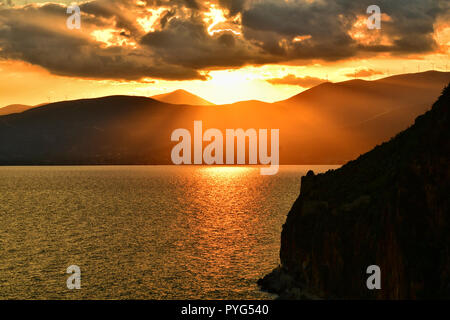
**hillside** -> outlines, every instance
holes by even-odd
[[[322,125],[334,129],[337,135],[345,137],[347,145],[352,146],[351,150],[359,150],[359,153],[349,152],[345,154],[346,161],[352,159],[363,153],[368,151],[374,146],[390,138],[411,125],[416,117],[429,110],[433,101],[437,98],[444,87],[450,80],[450,73],[433,71],[420,73],[399,75],[373,81],[353,80],[337,83],[326,83],[319,85],[289,99],[277,104],[293,106],[303,111],[299,114],[306,114],[315,119],[322,121]],[[330,144],[336,144],[340,141],[326,141]],[[341,146],[341,151],[345,152],[345,146]]]
[[[27,110],[34,107],[32,107],[32,106],[16,104],[12,105],[11,105],[0,108],[0,116],[2,115],[6,115],[16,113],[20,113]]]
[[[162,102],[174,104],[193,105],[214,105],[214,104],[204,99],[185,90],[180,89],[178,90],[164,94],[152,96],[151,98]]]
[[[413,123],[415,115],[427,111],[445,85],[444,78],[450,79],[450,73],[427,73],[429,84],[423,89],[418,89],[413,75],[404,75],[406,84],[396,85],[390,84],[388,89],[383,82],[352,81],[341,83],[320,85],[286,101],[273,104],[256,101],[246,101],[228,105],[183,105],[164,103],[147,97],[117,96],[59,102],[36,107],[21,113],[0,116],[0,164],[171,164],[170,151],[175,144],[169,140],[174,129],[183,128],[193,131],[193,120],[202,120],[204,129],[217,128],[223,132],[227,129],[280,129],[280,164],[341,164],[358,156],[391,137]]]
[[[31,109],[22,113],[0,117],[0,163],[7,164],[131,164],[154,163],[169,163],[170,156],[169,149],[160,150],[167,142],[156,139],[170,120],[176,106],[164,104],[150,98],[121,96],[113,96],[104,98],[69,101],[54,103]]]
[[[302,298],[314,296],[325,298],[362,298],[395,299],[444,298],[450,297],[450,189],[450,86],[448,86],[430,111],[415,119],[415,124],[392,139],[339,169],[318,175],[311,172],[302,178],[300,194],[289,213],[282,230],[280,256],[282,266],[259,282],[265,289],[279,293],[284,298]],[[368,290],[366,286],[366,268],[374,264],[381,268],[381,290]]]

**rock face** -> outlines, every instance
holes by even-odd
[[[281,266],[259,282],[263,289],[279,293],[281,297],[302,298],[297,292],[307,292],[322,298],[405,299],[450,298],[450,130],[449,112],[450,106],[450,86],[448,86],[430,111],[416,119],[415,124],[392,139],[337,170],[317,175],[312,172],[302,178],[301,193],[289,213],[281,234]],[[367,290],[366,281],[370,275],[365,271],[369,265],[378,265],[381,270],[381,290]]]

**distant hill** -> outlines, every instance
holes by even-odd
[[[264,289],[278,293],[283,298],[308,298],[312,297],[346,299],[448,299],[450,295],[450,200],[449,196],[450,188],[450,85],[430,110],[416,119],[414,125],[387,142],[343,166],[339,169],[316,175],[311,171],[301,180],[301,192],[288,215],[282,231],[280,253],[281,267],[258,282]],[[369,265],[378,265],[381,271],[381,290],[367,290],[366,281],[370,275],[365,272]]]
[[[341,164],[360,155],[393,136],[413,123],[414,117],[430,109],[432,102],[438,97],[441,90],[450,80],[450,73],[431,73],[404,75],[399,78],[393,77],[371,82],[362,80],[322,84],[285,101],[272,104],[259,101],[246,101],[228,105],[200,105],[196,106],[171,104],[144,97],[118,96],[59,102],[40,106],[20,113],[0,116],[0,164],[171,164],[170,153],[175,143],[170,141],[171,132],[179,127],[193,131],[193,120],[202,120],[204,129],[218,127],[224,134],[226,129],[280,129],[280,160],[282,164]]]
[[[22,112],[31,108],[33,108],[33,106],[23,105],[18,104],[15,104],[0,108],[0,115],[5,115],[9,114],[18,113]]]
[[[324,83],[303,92],[287,100],[275,104],[281,107],[291,106],[297,110],[292,116],[300,115],[302,120],[307,119],[305,130],[309,130],[316,138],[318,145],[325,145],[333,149],[334,159],[330,158],[331,162],[343,163],[369,150],[374,146],[387,140],[413,123],[415,118],[431,108],[431,104],[450,80],[450,73],[446,72],[429,71],[421,73],[398,75],[374,81],[353,80],[337,83]],[[310,160],[315,160],[319,154],[315,153]]]
[[[180,89],[169,93],[158,95],[153,96],[152,98],[157,100],[163,102],[174,104],[195,105],[214,105],[214,104],[204,99],[185,90]]]

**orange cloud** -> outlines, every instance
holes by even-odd
[[[352,73],[344,74],[348,77],[361,77],[359,78],[370,77],[376,75],[380,75],[384,73],[382,72],[377,70],[369,69],[371,68],[368,68],[364,69],[354,70],[356,71]]]
[[[319,84],[328,81],[323,79],[308,76],[304,77],[297,77],[293,74],[289,74],[282,78],[276,78],[265,80],[268,82],[272,84],[279,85],[289,85],[300,86],[305,88],[309,88],[315,86]]]

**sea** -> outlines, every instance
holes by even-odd
[[[301,177],[311,170],[318,174],[339,166],[281,166],[278,174],[270,176],[261,175],[259,166],[26,166],[22,167],[0,167],[0,299],[274,299],[273,295],[259,290],[256,281],[279,265],[280,236],[283,224],[292,205],[299,194]],[[79,268],[80,289],[68,287],[68,282],[73,283],[72,265]]]

